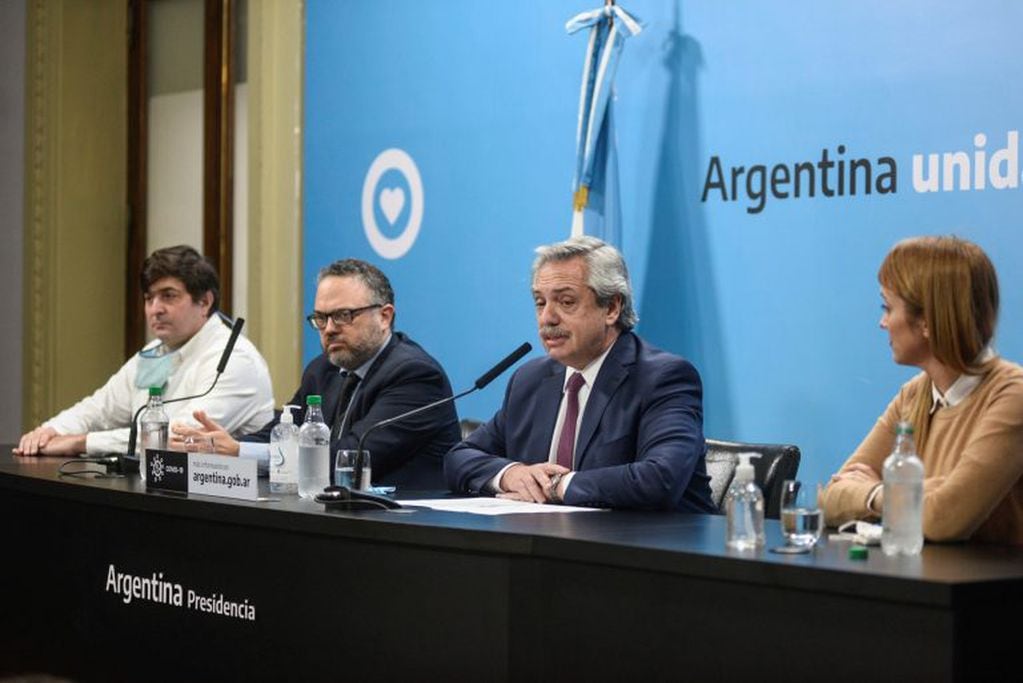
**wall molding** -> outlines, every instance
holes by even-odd
[[[261,351],[270,368],[276,400],[280,405],[290,398],[301,374],[302,261],[302,177],[304,4],[303,0],[249,0],[248,69],[249,95],[249,213],[248,286],[249,336]]]
[[[57,0],[33,0],[27,5],[25,148],[24,290],[23,337],[23,426],[29,429],[101,384],[123,362],[125,210],[126,45],[109,37],[126,35],[126,14],[123,1],[110,0],[82,3]]]
[[[52,202],[53,193],[46,190],[55,184],[53,156],[56,150],[51,143],[53,122],[48,115],[55,96],[51,87],[56,80],[53,65],[59,59],[59,43],[51,35],[51,13],[57,6],[44,0],[34,0],[28,4],[27,36],[28,71],[25,120],[26,134],[26,161],[24,259],[25,268],[23,346],[24,379],[23,384],[23,425],[27,430],[45,418],[51,402],[45,399],[53,394],[53,371],[54,346],[53,309],[48,290],[53,253],[52,224],[54,220]]]

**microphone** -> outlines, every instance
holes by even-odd
[[[532,346],[529,342],[525,342],[476,380],[472,387],[458,394],[438,400],[426,405],[377,422],[368,428],[359,439],[357,447],[356,460],[353,471],[353,484],[357,489],[362,479],[364,444],[369,434],[379,428],[415,415],[456,400],[483,388],[532,350]]]
[[[184,401],[203,397],[212,392],[225,369],[238,337],[245,322],[244,318],[239,317],[234,321],[229,339],[218,363],[214,380],[206,391],[194,395],[165,400],[164,404]],[[148,403],[141,406],[134,414],[131,422],[127,452],[122,458],[121,471],[125,472],[125,461],[139,462],[135,452],[138,429],[138,419],[142,411],[147,407]]]
[[[232,327],[230,336],[216,369],[217,377],[224,372],[228,361],[238,338],[244,325],[244,319],[239,317]]]
[[[524,356],[533,348],[529,342],[525,342],[486,373],[478,378],[474,384],[474,390],[482,389],[495,379]]]

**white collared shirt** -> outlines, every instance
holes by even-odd
[[[269,373],[266,362],[248,339],[243,334],[238,339],[224,372],[211,393],[191,400],[166,404],[165,408],[171,421],[197,426],[192,416],[193,411],[201,409],[233,435],[241,435],[258,429],[273,417],[273,398]],[[44,423],[62,434],[86,434],[87,454],[123,453],[127,447],[130,423],[135,412],[148,402],[148,388],[138,388],[134,382],[140,357],[135,353],[101,388]],[[231,331],[215,313],[177,352],[174,370],[167,380],[164,392],[164,400],[200,394],[210,387]],[[151,349],[161,344],[160,340],[153,340],[144,348]]]
[[[944,394],[936,386],[932,381],[932,405],[929,413],[933,415],[940,407],[954,407],[964,401],[983,380],[984,375],[973,375],[964,373],[957,378]],[[986,347],[978,356],[974,363],[975,365],[983,363],[994,357],[995,353],[991,347]]]

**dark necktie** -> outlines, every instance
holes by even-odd
[[[557,450],[557,463],[569,469],[573,469],[573,458],[576,432],[579,410],[578,391],[586,383],[581,373],[575,372],[569,379],[566,389],[566,410]]]
[[[343,433],[343,422],[347,416],[347,411],[353,395],[360,378],[355,372],[345,372],[343,383],[341,387],[336,411],[332,425],[331,438],[335,442]]]

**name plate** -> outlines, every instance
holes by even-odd
[[[258,499],[257,464],[255,460],[211,454],[197,453],[192,454],[175,451],[146,449],[146,480],[147,490],[158,490],[252,500]]]

